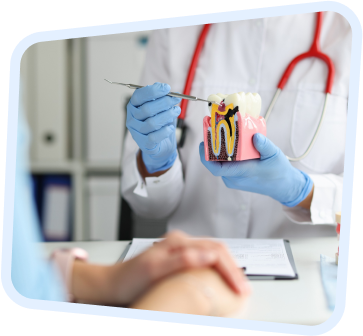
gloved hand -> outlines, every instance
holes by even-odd
[[[174,164],[177,156],[177,147],[175,134],[177,118],[181,112],[180,107],[175,105],[179,103],[182,99],[173,97],[167,95],[170,91],[170,85],[161,83],[155,83],[152,85],[135,90],[127,106],[127,118],[126,125],[135,141],[141,150],[144,163],[149,173],[153,173],[168,169]]]
[[[201,143],[199,149],[201,161],[210,172],[215,176],[221,176],[226,186],[229,188],[252,192],[269,196],[286,206],[293,207],[297,205],[307,197],[312,189],[313,183],[311,179],[308,175],[292,166],[289,161],[279,148],[261,134],[258,133],[253,136],[253,143],[255,147],[261,154],[261,158],[237,162],[214,162],[205,160],[204,143]]]

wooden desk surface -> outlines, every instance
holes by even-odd
[[[299,276],[299,280],[279,281],[273,281],[263,280],[251,282],[253,291],[244,318],[252,320],[309,325],[317,325],[327,320],[330,316],[332,312],[328,310],[327,302],[321,280],[320,271],[320,253],[333,257],[337,249],[338,243],[336,237],[327,237],[325,238],[316,238],[290,239],[291,246]],[[112,264],[117,261],[128,243],[128,241],[119,241],[107,242],[104,241],[100,242],[80,242],[46,243],[41,244],[44,248],[47,256],[54,250],[58,248],[79,247],[85,249],[89,254],[89,261],[93,263],[106,264]]]

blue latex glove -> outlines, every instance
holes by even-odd
[[[312,189],[313,183],[310,177],[303,172],[293,167],[282,151],[262,134],[256,133],[253,138],[253,143],[255,147],[261,154],[261,158],[257,159],[235,162],[214,162],[205,160],[204,143],[201,143],[199,148],[201,161],[210,172],[215,176],[221,176],[226,186],[229,188],[252,192],[269,196],[286,206],[293,207],[297,205],[305,199]]]
[[[161,83],[155,83],[152,85],[135,90],[127,106],[127,118],[126,125],[135,141],[141,150],[144,163],[149,173],[153,173],[168,169],[174,164],[177,156],[177,147],[175,134],[177,118],[181,112],[180,107],[175,105],[179,103],[182,99],[168,96],[167,95],[170,91],[170,85]]]

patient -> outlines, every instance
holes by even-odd
[[[245,299],[249,293],[249,285],[242,271],[237,268],[233,260],[224,246],[219,243],[201,239],[195,240],[180,232],[173,232],[166,235],[166,239],[155,245],[142,254],[124,263],[119,263],[112,266],[101,266],[93,265],[77,260],[73,263],[72,277],[70,291],[75,299],[88,302],[117,306],[128,306],[133,308],[203,315],[224,316],[230,316],[238,312],[242,307]]]
[[[78,249],[56,251],[52,256],[52,262],[46,262],[42,258],[36,242],[41,240],[37,219],[30,191],[30,181],[27,166],[28,145],[26,129],[20,118],[18,130],[13,230],[12,269],[12,281],[16,290],[25,297],[44,300],[82,302],[142,309],[214,316],[233,316],[241,309],[250,292],[249,284],[243,272],[238,268],[226,248],[220,243],[203,239],[191,239],[182,232],[173,232],[166,235],[165,239],[132,260],[110,266],[104,266],[87,263],[87,256],[85,251]]]

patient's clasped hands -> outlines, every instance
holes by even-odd
[[[234,292],[238,293],[242,293],[246,284],[243,273],[237,267],[234,261],[223,244],[215,241],[203,239],[193,239],[181,232],[174,232],[167,235],[166,239],[156,244],[148,251],[125,263],[124,266],[127,270],[130,278],[122,281],[130,281],[128,288],[133,287],[134,292],[128,291],[128,296],[127,301],[131,301],[135,299],[137,295],[147,289],[149,286],[171,274],[188,269],[207,267],[214,267]]]
[[[97,277],[93,276],[91,269],[87,270],[87,263],[81,262],[75,262],[73,268],[73,294],[76,299],[104,304],[123,306],[128,306],[141,309],[149,309],[184,313],[209,314],[216,311],[216,307],[211,306],[218,306],[218,316],[225,316],[239,308],[244,300],[250,293],[250,285],[242,270],[238,268],[235,262],[224,245],[216,241],[204,239],[194,239],[181,232],[173,232],[166,235],[165,239],[161,241],[143,253],[128,261],[110,266],[99,266]],[[206,287],[213,293],[213,299],[207,298],[203,292]],[[179,291],[176,295],[176,299],[173,304],[170,294],[175,295],[175,291]],[[94,286],[101,290],[94,292]]]

